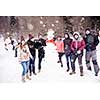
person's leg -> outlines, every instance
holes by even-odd
[[[71,61],[72,73],[71,71],[70,75],[75,74],[75,60],[76,62],[77,55],[72,54],[71,57]]]
[[[17,57],[17,48],[15,48],[15,57]]]
[[[30,80],[31,80],[31,77],[30,79],[28,73],[29,65],[29,61],[24,62],[26,63],[26,78]]]
[[[25,78],[26,68],[25,62],[21,62],[22,68],[23,68],[22,75],[22,82],[25,82]]]
[[[69,65],[69,56],[66,54],[65,54],[67,66],[67,72],[68,72],[70,68]]]
[[[34,75],[36,75],[35,68],[35,57],[33,57],[32,62],[32,70]]]
[[[92,69],[91,70],[90,60],[91,56],[91,52],[88,52],[86,51],[85,57],[87,69],[91,71]]]
[[[32,74],[32,59],[30,57],[29,64],[29,71],[31,77]]]
[[[58,51],[58,57],[59,59],[57,63],[60,63],[60,53]]]
[[[97,59],[96,50],[95,50],[93,51],[92,52],[92,60],[94,68],[95,74],[95,76],[98,76],[99,68],[97,61]]]
[[[39,59],[38,64],[38,68],[39,72],[38,70],[39,73],[41,71],[41,67],[42,57],[37,58]]]
[[[80,76],[83,76],[83,70],[82,59],[82,55],[80,55],[82,54],[78,55],[78,61],[80,69]]]
[[[62,56],[65,54],[63,53],[59,53],[59,60],[61,64],[61,67],[63,67],[62,58]]]

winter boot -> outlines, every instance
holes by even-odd
[[[69,68],[65,71],[69,72]]]
[[[99,68],[98,70],[95,74],[95,76],[98,76],[98,74],[100,70]]]
[[[61,67],[63,67],[63,64],[61,64]]]
[[[72,75],[77,73],[74,71],[73,70],[72,72],[68,74]]]
[[[83,76],[83,66],[81,66],[80,69],[80,76]]]
[[[66,71],[68,72],[70,70],[69,66]]]
[[[25,76],[22,76],[22,81],[23,83],[27,81],[25,81]]]
[[[37,75],[35,72],[32,74]]]
[[[88,70],[91,71],[92,71],[91,67],[88,67]]]
[[[31,79],[28,75],[27,73],[26,77],[28,80],[32,80]]]
[[[38,73],[40,73],[42,71],[39,69]]]
[[[60,61],[57,61],[57,63],[60,63]]]
[[[30,76],[32,76],[32,73],[30,71]]]

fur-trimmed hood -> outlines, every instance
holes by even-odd
[[[73,35],[73,41],[82,41],[83,39],[79,32],[74,32]],[[79,36],[78,40],[75,39],[74,36],[77,35]]]

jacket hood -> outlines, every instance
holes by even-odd
[[[82,37],[79,32],[74,32],[73,35],[73,41],[81,41],[82,39]],[[79,36],[78,40],[75,39],[74,36],[77,35]]]

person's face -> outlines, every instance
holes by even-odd
[[[34,41],[34,38],[32,38],[31,41]]]
[[[68,36],[69,35],[65,34],[65,38],[68,38]]]
[[[58,40],[61,40],[60,36],[59,38],[58,36]]]
[[[25,41],[22,41],[22,45],[26,44],[25,43]]]
[[[76,35],[73,37],[77,40],[79,37],[80,36]]]
[[[41,34],[39,37],[40,38],[42,38]]]
[[[88,30],[87,29],[86,34],[89,34],[91,32]]]

